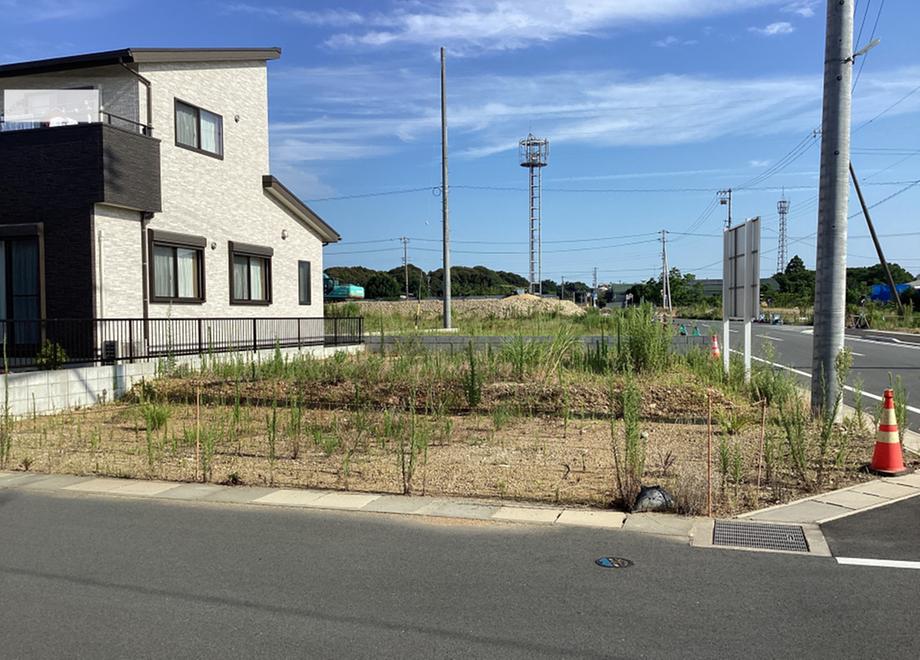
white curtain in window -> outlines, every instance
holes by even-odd
[[[220,117],[207,111],[200,110],[201,134],[201,149],[219,155],[222,153],[221,136],[221,121]]]
[[[243,256],[234,256],[233,261],[233,298],[239,300],[245,300],[249,298],[248,293],[248,270],[249,266],[247,257]]]
[[[180,144],[198,148],[198,125],[197,114],[194,108],[180,103],[176,107],[176,132],[177,142]]]
[[[266,300],[265,290],[264,265],[264,260],[259,258],[250,258],[249,270],[250,274],[251,292],[251,300]]]
[[[197,250],[182,248],[176,248],[177,271],[178,279],[177,283],[178,297],[183,298],[194,298],[198,296]]]
[[[154,264],[154,295],[160,297],[171,297],[175,295],[174,274],[173,264],[174,254],[174,249],[169,247],[159,246],[154,246],[153,254]]]

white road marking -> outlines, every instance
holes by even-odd
[[[865,357],[865,355],[854,351],[850,351],[851,355],[857,357]]]
[[[890,341],[880,341],[871,339],[851,337],[845,337],[845,341],[858,342],[882,345],[896,348],[914,350],[920,350],[920,345],[914,344],[909,344],[901,342],[894,344]]]
[[[768,364],[811,379],[812,375],[810,373],[781,364],[769,361],[765,359],[752,355],[752,360]],[[846,384],[843,389],[852,393],[867,397],[867,398],[881,402],[884,400],[882,396],[867,392],[858,390]],[[907,410],[916,414],[920,414],[920,409],[912,406],[906,406]],[[742,352],[731,348],[731,352],[742,354]]]
[[[803,330],[802,329],[801,334],[809,335],[813,335],[813,329],[809,328],[810,329]]]
[[[782,342],[785,340],[769,335],[758,335],[758,337],[763,338],[769,339],[775,341]]]
[[[876,567],[914,569],[920,570],[920,562],[916,561],[891,560],[879,559],[855,558],[843,557],[836,557],[837,564]]]

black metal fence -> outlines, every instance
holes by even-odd
[[[309,346],[344,346],[364,343],[363,319],[359,317],[293,318],[229,318],[85,319],[53,319],[28,321],[0,320],[0,338],[4,343],[10,367],[33,367],[46,368],[69,364],[110,363],[187,355]]]

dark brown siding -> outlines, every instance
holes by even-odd
[[[46,318],[93,318],[93,271],[92,217],[94,204],[106,202],[144,211],[160,210],[159,141],[105,125],[95,124],[0,133],[0,224],[44,223]]]

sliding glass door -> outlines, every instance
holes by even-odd
[[[38,240],[34,237],[0,239],[0,317],[2,328],[0,339],[10,345],[34,345],[39,343],[40,335],[39,321],[41,296]]]

